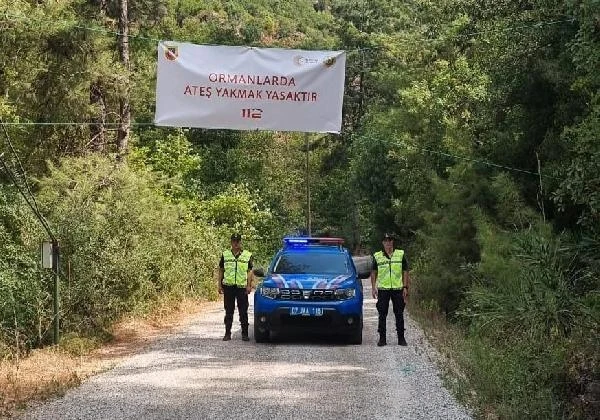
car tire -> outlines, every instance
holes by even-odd
[[[268,342],[269,340],[270,333],[268,329],[265,331],[260,331],[260,330],[256,322],[255,321],[254,328],[254,334],[255,342],[257,343],[261,343]]]
[[[362,321],[359,329],[351,334],[349,338],[349,343],[355,345],[361,345],[362,343],[362,329],[363,331]]]

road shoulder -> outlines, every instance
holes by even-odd
[[[113,339],[90,351],[68,352],[61,348],[51,347],[33,350],[25,357],[12,360],[0,361],[0,418],[11,418],[30,403],[42,401],[49,398],[62,395],[69,389],[77,386],[89,377],[109,370],[126,358],[139,353],[156,341],[177,332],[197,320],[205,311],[214,309],[219,306],[219,302],[196,301],[190,300],[179,303],[177,308],[157,311],[145,317],[129,317],[115,324],[111,332]]]

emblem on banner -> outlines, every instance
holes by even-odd
[[[293,57],[293,61],[295,65],[300,66],[302,66],[310,64],[314,64],[319,63],[317,59],[310,58],[299,55]]]
[[[336,58],[334,57],[327,57],[323,62],[323,63],[326,67],[330,67],[334,65],[336,61]]]
[[[171,61],[175,61],[178,57],[178,47],[176,46],[166,46],[165,52],[165,56],[167,60]]]

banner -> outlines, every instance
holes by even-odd
[[[165,41],[158,44],[158,59],[155,124],[161,126],[216,128],[247,130],[266,130],[339,133],[341,128],[345,67],[345,51],[314,51],[228,46],[206,46]]]

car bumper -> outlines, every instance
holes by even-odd
[[[277,333],[288,331],[295,331],[315,333],[340,334],[351,334],[362,328],[362,313],[358,312],[352,313],[342,313],[334,308],[322,308],[322,314],[318,316],[291,315],[291,311],[292,306],[286,306],[282,305],[269,312],[255,312],[255,323],[261,332],[271,331]]]

